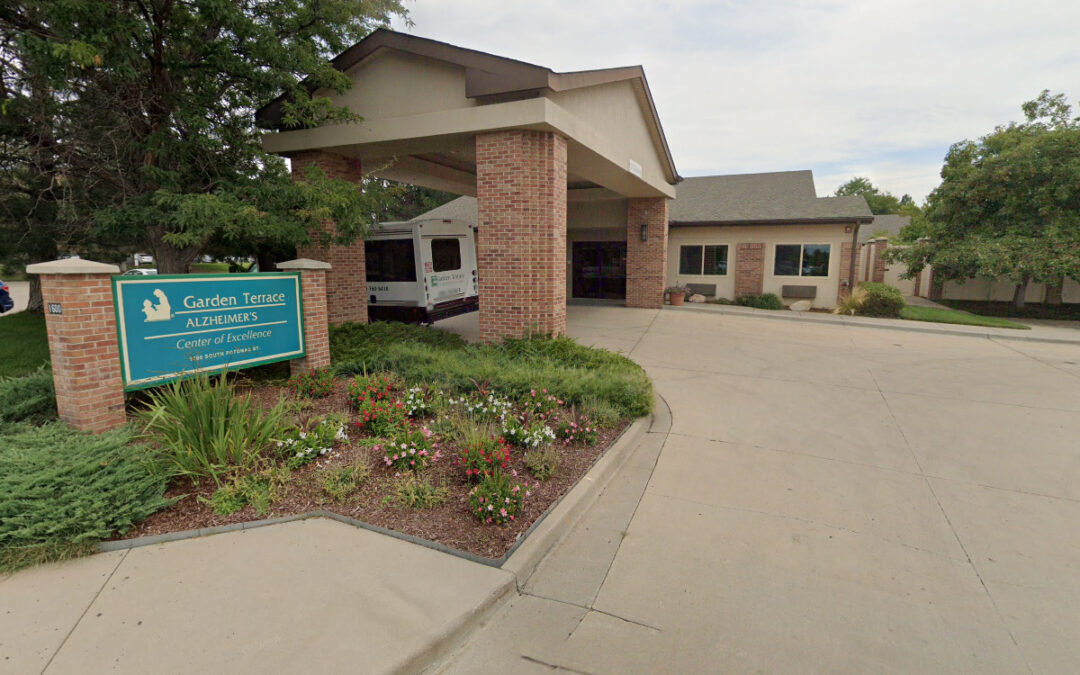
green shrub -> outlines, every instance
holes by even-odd
[[[464,339],[455,334],[424,326],[394,322],[374,322],[369,324],[347,323],[331,326],[329,335],[332,358],[334,362],[347,362],[362,367],[367,362],[377,360],[378,355],[388,346],[403,344],[422,345],[435,348],[462,349],[467,345]],[[346,370],[353,373],[361,370]]]
[[[524,458],[526,466],[531,474],[539,480],[546,481],[557,473],[560,463],[560,457],[556,449],[552,445],[543,449],[530,451],[525,453]]]
[[[331,452],[336,442],[345,442],[349,441],[344,421],[328,418],[311,422],[287,432],[275,444],[279,455],[285,459],[289,467],[295,469]]]
[[[581,402],[577,408],[584,417],[593,422],[594,426],[602,428],[611,428],[618,424],[621,420],[621,416],[619,410],[612,406],[608,401],[587,395]]]
[[[322,398],[327,396],[333,391],[334,375],[330,369],[321,369],[313,371],[294,375],[289,378],[287,386],[294,395],[312,398]]]
[[[865,291],[866,295],[857,313],[864,316],[897,318],[906,305],[904,298],[899,289],[882,283],[864,282],[857,285]]]
[[[408,416],[403,404],[394,400],[392,395],[393,385],[390,377],[385,374],[357,375],[349,388],[348,397],[351,404],[357,409],[359,418],[356,426],[372,434],[381,436],[392,434],[406,424]]]
[[[433,508],[443,505],[448,495],[448,489],[444,487],[437,487],[412,475],[398,481],[395,487],[392,500],[399,505],[411,508]]]
[[[321,483],[324,494],[336,503],[342,503],[359,490],[369,477],[371,468],[364,460],[358,460],[352,465],[324,471]]]
[[[487,476],[499,469],[505,469],[510,458],[510,453],[506,442],[503,438],[487,437],[462,445],[460,453],[460,463],[464,468],[464,472],[467,480],[478,480],[483,476]]]
[[[171,383],[148,393],[148,405],[139,415],[146,437],[154,443],[155,459],[168,471],[197,479],[210,478],[220,485],[227,474],[237,471],[248,473],[283,436],[285,406],[280,402],[265,413],[249,395],[237,396],[232,385],[222,376],[215,377],[200,374],[190,379]]]
[[[431,431],[426,428],[416,428],[406,422],[401,428],[397,429],[382,447],[384,455],[383,460],[387,467],[400,471],[409,471],[418,472],[427,467],[430,463],[438,460],[442,454],[436,448],[437,444]]]
[[[580,404],[587,398],[602,400],[619,411],[620,418],[638,417],[651,412],[653,400],[652,385],[642,368],[625,357],[608,351],[581,346],[569,338],[542,336],[507,340],[500,344],[466,345],[456,336],[443,339],[434,336],[448,335],[432,328],[409,327],[400,331],[408,338],[397,342],[385,340],[386,324],[350,324],[332,329],[331,355],[340,372],[355,373],[383,370],[395,373],[411,384],[427,383],[439,387],[450,395],[474,394],[478,382],[514,400],[524,400],[532,390],[545,389],[568,404]],[[351,361],[358,354],[364,360]],[[410,339],[418,335],[425,339]]]
[[[740,296],[734,300],[734,304],[740,306],[769,310],[781,310],[785,308],[780,297],[772,293],[765,293],[760,295],[749,294]]]
[[[11,423],[26,422],[34,424],[42,424],[57,417],[53,378],[49,368],[43,367],[30,374],[18,377],[0,378],[0,423]]]
[[[482,477],[479,484],[469,492],[470,512],[484,524],[504,524],[513,521],[523,508],[524,498],[528,495],[527,486],[520,485],[509,476],[499,471],[496,471],[490,475]]]
[[[217,515],[228,515],[240,510],[248,505],[252,505],[257,515],[264,516],[268,514],[273,503],[280,498],[291,476],[290,470],[286,467],[270,467],[255,473],[234,477],[230,482],[216,490],[208,500],[199,499],[209,505]]]
[[[123,430],[97,435],[83,435],[57,423],[43,426],[10,425],[0,435],[0,573],[47,561],[60,560],[92,552],[98,542],[129,529],[152,513],[173,503],[164,497],[166,477],[148,471],[139,448],[129,446],[133,433]]]

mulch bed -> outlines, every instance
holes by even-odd
[[[416,509],[387,503],[397,481],[395,469],[384,466],[382,451],[355,443],[362,436],[354,426],[349,429],[350,441],[337,444],[332,454],[294,470],[282,496],[272,506],[269,513],[258,515],[250,505],[228,516],[217,515],[199,498],[208,499],[217,488],[209,479],[195,485],[190,479],[176,479],[167,492],[168,497],[182,497],[175,505],[154,514],[119,539],[127,539],[298,514],[321,509],[489,559],[501,558],[548,508],[571,489],[630,423],[625,421],[615,428],[601,429],[597,445],[554,443],[561,458],[558,472],[546,481],[538,481],[530,475],[523,460],[524,450],[513,448],[508,470],[517,470],[519,482],[528,483],[530,494],[515,522],[504,525],[481,524],[469,511],[468,493],[474,485],[466,481],[459,459],[459,448],[447,439],[440,439],[441,459],[424,470],[422,477],[437,486],[445,486],[450,493],[442,506],[429,509]],[[351,465],[362,457],[371,467],[371,475],[358,492],[339,504],[332,501],[322,492],[321,477],[326,470]],[[348,380],[338,380],[331,396],[311,400],[303,415],[319,416],[334,412],[347,412],[356,419],[347,399]],[[245,388],[268,407],[290,392],[280,386],[248,383]],[[553,429],[566,411],[558,408],[549,422]]]

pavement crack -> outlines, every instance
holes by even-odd
[[[593,672],[580,670],[557,664],[544,661],[535,657],[522,654],[520,657],[524,660],[558,671],[573,673],[581,675],[594,675]]]
[[[126,549],[111,571],[78,618],[73,624],[58,647],[55,650],[40,672],[42,675],[49,669],[53,661],[66,644],[70,637],[97,600],[101,593],[112,579],[118,569],[126,559],[132,549]]]
[[[1050,368],[1064,373],[1073,377],[1080,379],[1080,374],[1064,368],[1059,367],[1051,362],[1044,360],[1021,351],[1019,349],[1003,343],[1000,339],[990,338],[993,342],[1028,359],[1030,359]]]

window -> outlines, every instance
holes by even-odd
[[[394,240],[373,240],[365,241],[366,277],[368,282],[417,282],[413,243],[411,239],[396,239]]]
[[[728,245],[693,245],[680,247],[679,270],[679,275],[727,275]]]
[[[453,271],[461,268],[461,257],[460,240],[455,238],[431,239],[431,251],[433,267],[433,272]]]
[[[774,275],[783,276],[825,277],[829,274],[830,252],[830,244],[779,244],[775,246]]]

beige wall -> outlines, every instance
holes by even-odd
[[[736,226],[730,227],[679,227],[670,229],[668,251],[668,285],[695,283],[717,284],[717,297],[734,298],[736,243],[765,243],[765,266],[763,278],[763,292],[781,295],[782,285],[812,285],[817,287],[817,296],[812,303],[815,308],[834,308],[839,288],[842,244],[851,240],[851,233],[846,233],[844,224],[830,225]],[[773,275],[776,244],[830,244],[830,271],[828,277],[791,277]],[[728,244],[728,275],[720,276],[679,274],[679,246],[696,244],[705,245]],[[786,298],[784,303],[789,304],[796,299]]]
[[[1080,303],[1080,283],[1068,277],[1064,282],[1062,292],[1062,300],[1066,303]]]
[[[955,281],[949,281],[944,284],[943,291],[943,298],[953,300],[994,301],[1000,301],[1007,302],[1012,300],[1015,287],[1015,283],[1005,279],[988,280],[984,279],[968,279],[962,283]],[[1042,302],[1045,296],[1045,285],[1037,283],[1030,283],[1025,294],[1025,302],[1037,303]]]

